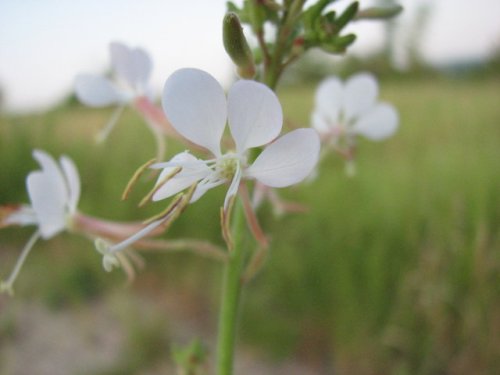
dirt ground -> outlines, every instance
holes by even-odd
[[[164,316],[169,317],[165,337],[168,342],[187,343],[194,337],[200,337],[207,345],[209,353],[213,353],[214,329],[208,328],[204,312],[185,303],[185,297],[172,295],[160,304],[154,298],[134,295],[125,290],[76,307],[52,309],[40,302],[31,301],[17,297],[0,296],[0,375],[85,375],[120,374],[119,366],[127,366],[124,360],[136,345],[155,345],[155,341],[150,342],[141,335],[141,324],[145,324],[145,330],[162,329],[163,325],[155,328],[153,324]],[[312,371],[291,360],[281,363],[270,363],[260,359],[253,349],[248,348],[240,349],[237,354],[235,374],[312,375]],[[157,356],[153,355],[154,361],[152,365],[145,364],[139,369],[126,372],[140,375],[177,374],[168,352]],[[209,362],[207,374],[212,374],[213,365]],[[138,347],[137,351],[141,353],[145,348]]]

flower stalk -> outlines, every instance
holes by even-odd
[[[242,277],[246,252],[245,243],[245,236],[246,232],[243,207],[241,200],[237,199],[234,206],[232,229],[234,245],[233,249],[230,253],[224,269],[221,305],[219,319],[217,350],[217,375],[233,375],[233,367],[237,324],[242,288]]]

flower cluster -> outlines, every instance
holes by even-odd
[[[180,152],[167,161],[151,163],[143,167],[161,171],[151,192],[143,201],[158,201],[174,197],[168,208],[160,214],[141,224],[122,224],[104,221],[81,214],[76,210],[80,194],[80,180],[75,164],[65,155],[57,162],[45,152],[37,150],[32,153],[42,170],[31,172],[26,179],[31,205],[6,210],[0,225],[36,225],[38,229],[25,247],[12,274],[0,288],[11,292],[13,283],[26,257],[38,238],[49,239],[64,230],[81,231],[96,239],[96,247],[103,256],[103,267],[109,271],[116,265],[126,265],[127,261],[124,255],[133,244],[159,246],[144,239],[162,233],[189,204],[195,202],[210,189],[225,184],[229,185],[222,207],[223,236],[231,247],[226,228],[229,211],[243,181],[255,180],[253,201],[255,210],[265,196],[282,211],[285,207],[273,189],[300,183],[312,172],[318,161],[321,141],[351,159],[356,137],[360,135],[373,140],[385,139],[396,131],[398,122],[397,112],[392,105],[377,101],[378,87],[376,79],[368,73],[356,74],[344,83],[336,77],[329,77],[320,84],[317,90],[311,128],[295,129],[280,137],[283,124],[282,108],[276,94],[265,85],[251,80],[240,80],[233,84],[226,95],[222,87],[209,73],[193,68],[175,71],[165,82],[162,98],[164,117],[187,143],[200,148],[212,155],[206,159],[198,158],[189,151]],[[128,88],[122,89],[104,77],[85,75],[77,77],[77,94],[84,103],[94,106],[128,103],[138,98],[151,97],[151,92],[147,84],[152,64],[147,54],[142,49],[131,49],[119,43],[114,43],[110,46],[113,65],[117,74]],[[246,201],[247,220],[262,233],[246,192],[242,197]],[[224,138],[226,123],[231,137],[228,141]]]
[[[226,96],[222,87],[209,73],[196,69],[188,68],[176,71],[167,80],[163,91],[162,102],[165,113],[175,130],[189,141],[209,151],[213,157],[206,160],[199,159],[186,150],[174,156],[169,161],[153,164],[151,168],[162,169],[151,195],[152,200],[157,201],[169,198],[189,188],[189,203],[195,202],[210,189],[226,183],[229,187],[223,205],[225,217],[233,199],[237,194],[242,180],[255,180],[268,187],[286,187],[302,181],[314,168],[318,160],[320,145],[319,136],[314,129],[297,129],[277,139],[283,124],[283,116],[281,106],[274,92],[264,85],[255,81],[241,80],[233,85]],[[175,212],[170,210],[145,228],[124,242],[129,244],[139,240],[165,221],[171,221],[171,215]],[[227,121],[234,149],[223,153],[220,147]],[[98,248],[105,256],[109,256],[121,250],[122,246],[99,243]],[[267,145],[256,157],[248,151]]]

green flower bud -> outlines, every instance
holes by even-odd
[[[223,19],[223,43],[226,51],[232,60],[238,68],[238,74],[243,78],[252,79],[255,75],[255,66],[253,56],[244,35],[240,21],[237,15],[233,12],[228,12]]]
[[[337,30],[338,31],[339,31],[344,27],[357,15],[359,7],[359,2],[355,2],[351,3],[346,9],[335,21],[335,26]]]
[[[329,53],[344,53],[349,45],[350,45],[356,40],[356,35],[352,34],[348,34],[348,35],[336,37],[333,41],[325,42],[320,45],[321,49]]]
[[[400,4],[388,7],[373,7],[361,10],[357,14],[355,18],[356,20],[365,19],[388,19],[394,17],[398,15],[402,12],[403,8]]]

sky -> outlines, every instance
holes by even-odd
[[[225,0],[91,0],[79,1],[57,0],[0,0],[0,84],[5,108],[13,111],[42,110],[58,102],[72,91],[74,78],[79,73],[101,73],[109,67],[108,44],[113,41],[120,41],[132,46],[140,46],[150,53],[154,62],[152,82],[158,93],[169,74],[182,67],[196,67],[208,71],[224,84],[228,84],[234,69],[226,55],[222,45],[221,21],[225,11]],[[432,63],[443,63],[451,61],[478,59],[488,56],[495,47],[500,49],[500,0],[399,0],[406,10],[398,19],[401,37],[412,24],[417,7],[422,4],[430,4],[432,11],[428,25],[422,36],[422,50],[425,58]],[[348,29],[359,36],[351,52],[360,55],[374,50],[383,43],[382,23],[378,22],[357,22]],[[335,3],[340,9],[349,4],[349,0],[340,0]],[[361,8],[372,5],[374,0],[360,0]]]

